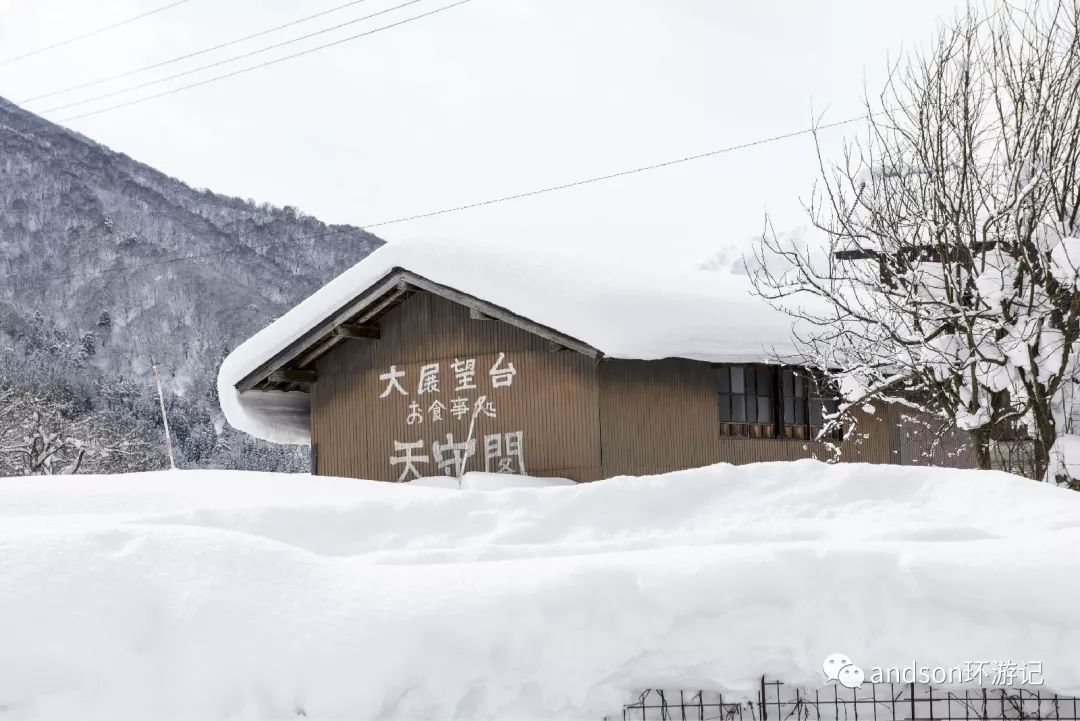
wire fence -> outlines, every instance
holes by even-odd
[[[1051,693],[1040,688],[1011,687],[958,689],[948,690],[919,683],[864,683],[860,688],[850,689],[836,685],[810,691],[763,678],[754,700],[725,696],[719,692],[645,690],[636,701],[623,707],[623,721],[970,721],[1030,720],[1035,721],[1080,721],[1080,699]]]

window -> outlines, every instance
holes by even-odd
[[[808,440],[815,438],[825,424],[824,414],[836,412],[836,402],[830,397],[823,397],[818,389],[818,381],[811,373],[803,369],[745,365],[747,366],[716,366],[716,377],[721,435],[726,436],[762,438],[782,438]],[[834,438],[841,438],[838,430]]]
[[[824,425],[824,414],[836,412],[835,403],[831,398],[825,400],[818,390],[818,380],[805,370],[793,369],[783,369],[782,376],[784,419],[784,437],[807,440],[815,438]]]
[[[722,435],[743,436],[761,438],[776,436],[776,402],[774,370],[765,366],[721,366],[716,369],[717,388]]]

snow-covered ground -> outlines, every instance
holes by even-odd
[[[818,688],[824,656],[842,650],[862,665],[947,665],[986,659],[1041,660],[1048,688],[1080,691],[1080,495],[997,472],[800,463],[721,466],[651,477],[617,478],[588,485],[465,490],[298,476],[209,471],[0,480],[0,719],[184,719],[296,719],[299,709],[310,719],[594,719],[615,715],[646,686],[751,692],[760,674]],[[490,477],[466,485],[491,488]]]

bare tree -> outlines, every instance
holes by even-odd
[[[149,444],[133,430],[122,430],[100,414],[76,415],[70,406],[55,394],[45,391],[11,385],[0,379],[0,476],[69,474],[113,470],[143,470],[153,454]]]
[[[796,330],[807,364],[822,370],[843,396],[839,422],[851,423],[851,409],[877,401],[900,403],[940,420],[940,433],[954,426],[970,432],[979,467],[990,468],[994,438],[1023,431],[1032,440],[1033,476],[1044,477],[1056,438],[1072,429],[1071,402],[1077,386],[1080,313],[1076,268],[1080,267],[1080,239],[1076,239],[1080,192],[1080,9],[1069,0],[1052,4],[1040,1],[1020,9],[1003,3],[987,12],[971,9],[943,28],[929,50],[893,67],[883,92],[866,100],[867,133],[846,145],[840,162],[828,162],[818,142],[820,177],[806,209],[823,237],[821,244],[800,245],[768,228],[758,249],[752,275],[758,293],[797,318]]]

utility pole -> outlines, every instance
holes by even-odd
[[[171,470],[177,470],[175,462],[169,426],[167,418],[160,378],[156,364],[152,366],[155,378],[161,413],[165,431],[166,439],[166,446]]]

